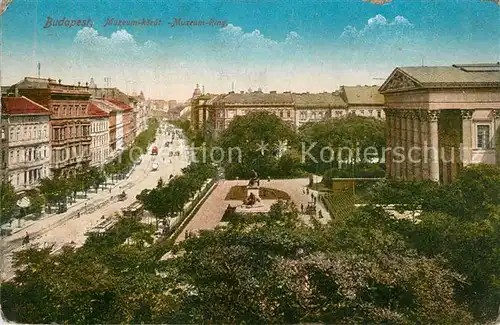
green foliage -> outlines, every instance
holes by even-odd
[[[18,197],[14,190],[13,186],[8,182],[3,181],[0,185],[0,212],[1,220],[0,225],[10,221],[14,216],[17,209],[16,204]]]
[[[210,164],[198,163],[192,163],[182,170],[184,175],[175,176],[167,183],[159,181],[158,186],[150,191],[144,191],[136,197],[144,204],[144,208],[152,213],[158,219],[163,219],[166,217],[174,217],[177,213],[182,213],[185,205],[200,188],[207,179],[214,177],[216,171],[215,167]]]
[[[291,177],[298,174],[298,169],[300,166],[300,155],[295,151],[291,151],[284,154],[278,160],[276,154],[280,141],[286,141],[288,145],[293,148],[298,148],[297,136],[293,129],[281,119],[274,114],[268,112],[262,111],[260,112],[253,112],[244,116],[238,116],[232,120],[227,129],[225,129],[218,139],[217,145],[223,149],[225,154],[233,153],[232,162],[227,158],[225,162],[226,174],[226,178],[233,179],[237,177],[245,179],[249,178],[251,169],[255,169],[262,178],[269,176],[274,178],[277,177]],[[267,150],[263,154],[257,150],[261,143],[268,144]],[[241,161],[238,161],[237,152],[235,148],[241,149]]]
[[[322,182],[326,187],[331,188],[332,186],[332,178],[385,178],[385,170],[378,164],[358,164],[354,165],[350,164],[351,165],[345,165],[341,168],[332,168],[327,170],[323,175]]]
[[[390,203],[422,208],[419,222],[394,218],[379,205],[371,205],[336,216],[327,226],[313,221],[312,227],[301,222],[296,207],[284,201],[274,205],[269,213],[252,217],[234,215],[226,227],[201,232],[199,236],[189,238],[173,248],[168,240],[151,242],[152,228],[130,218],[123,218],[104,236],[91,236],[81,249],[65,248],[58,254],[50,255],[50,249],[29,249],[15,254],[16,276],[13,281],[2,284],[1,306],[8,319],[23,323],[57,323],[84,324],[107,323],[256,323],[399,324],[467,324],[484,323],[495,317],[500,299],[500,201],[494,190],[498,189],[498,167],[475,166],[463,170],[457,182],[446,187],[430,183],[401,183],[383,182],[373,189],[373,203]],[[153,193],[176,193],[182,198],[181,187],[186,193],[210,174],[202,164],[188,166],[183,176],[172,179],[170,183],[138,195],[144,200]],[[470,207],[469,195],[487,202]],[[170,260],[158,261],[170,248],[175,255]],[[447,192],[451,194],[428,203],[434,196]],[[131,237],[135,245],[123,245]],[[170,185],[177,192],[166,192]]]
[[[464,168],[455,182],[449,185],[441,186],[431,182],[392,182],[382,183],[373,193],[373,202],[400,204],[407,210],[421,209],[423,213],[419,218],[422,222],[416,223],[403,220],[395,224],[394,228],[407,237],[410,244],[423,255],[430,258],[443,257],[449,262],[453,270],[465,276],[466,282],[459,287],[458,295],[460,300],[468,303],[476,319],[480,322],[491,320],[497,315],[500,298],[500,194],[500,166],[477,165]]]
[[[303,126],[299,131],[300,139],[304,147],[304,152],[314,145],[310,152],[317,162],[306,156],[305,167],[307,171],[315,173],[323,173],[339,163],[339,155],[344,160],[349,158],[348,151],[344,149],[341,153],[339,148],[348,148],[352,149],[353,155],[352,160],[357,161],[362,158],[366,150],[368,158],[373,158],[374,150],[378,153],[378,157],[382,157],[382,151],[385,146],[385,122],[374,118],[355,116],[350,115],[340,118],[331,119],[315,123],[309,123]],[[322,148],[331,148],[333,151],[333,157],[330,156],[330,151],[325,149],[321,155]],[[357,148],[361,156],[355,157],[356,153]],[[368,150],[365,148],[374,148]]]
[[[30,201],[30,206],[26,209],[26,214],[40,214],[45,205],[45,199],[40,193],[38,190],[31,190],[26,193]]]

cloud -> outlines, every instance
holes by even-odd
[[[114,32],[108,37],[100,35],[98,31],[89,27],[85,27],[78,31],[74,39],[75,44],[84,46],[87,50],[94,51],[104,51],[108,52],[113,50],[126,49],[129,51],[138,51],[155,49],[158,46],[153,42],[148,40],[142,45],[137,43],[132,34],[129,33],[124,29]]]
[[[285,37],[284,41],[279,41],[271,39],[266,37],[257,29],[249,33],[245,33],[241,27],[228,24],[228,25],[220,29],[220,37],[223,42],[227,45],[234,47],[271,48],[275,48],[287,44],[294,44],[298,42],[301,38],[297,32],[293,31],[289,32]]]
[[[390,30],[403,28],[408,27],[413,27],[409,20],[402,16],[396,16],[393,21],[387,20],[384,16],[379,14],[374,17],[370,18],[367,23],[361,30],[357,30],[356,27],[349,25],[345,27],[343,32],[340,37],[343,38],[354,38],[352,39],[361,38],[372,33],[382,32],[385,30]]]

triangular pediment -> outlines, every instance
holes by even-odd
[[[381,87],[379,91],[382,93],[385,92],[391,92],[404,91],[421,88],[422,86],[414,79],[399,69],[397,67]]]

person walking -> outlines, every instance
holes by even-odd
[[[304,210],[304,206],[302,203],[301,205],[301,210],[302,214]]]

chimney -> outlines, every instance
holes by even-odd
[[[60,85],[62,80],[60,79],[59,78],[58,82]]]

